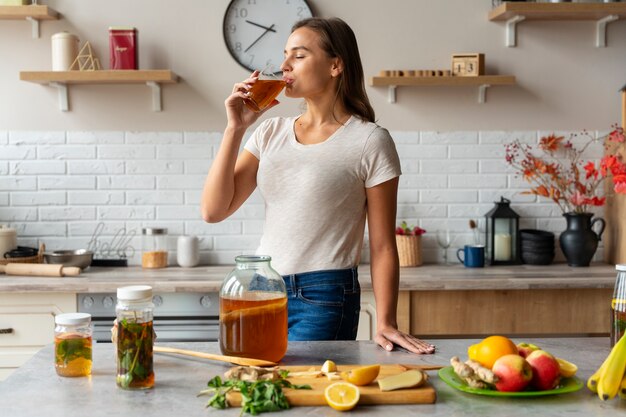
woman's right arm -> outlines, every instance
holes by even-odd
[[[201,209],[202,217],[206,222],[213,223],[224,220],[239,208],[256,188],[256,176],[259,162],[257,158],[247,151],[239,152],[240,145],[246,130],[266,111],[278,102],[273,103],[261,113],[254,113],[245,106],[244,100],[251,85],[257,80],[258,72],[255,71],[249,78],[240,83],[235,84],[231,95],[225,100],[228,122],[221,144],[206,178],[201,199]]]

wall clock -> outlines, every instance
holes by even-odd
[[[273,66],[274,72],[278,72],[284,56],[284,48],[293,24],[301,19],[312,17],[312,12],[306,0],[231,0],[224,17],[223,26],[223,34],[227,48],[231,55],[238,63],[249,71],[265,69],[269,65]]]

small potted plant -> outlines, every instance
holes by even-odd
[[[399,227],[397,227],[395,232],[400,264],[400,267],[412,267],[422,265],[421,246],[421,236],[427,231],[417,226],[409,227],[405,220],[403,221]]]

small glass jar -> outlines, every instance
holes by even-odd
[[[155,378],[153,367],[153,344],[154,340],[152,290],[151,286],[130,286],[117,288],[117,303],[116,307],[117,327],[116,347],[117,355],[117,375],[116,382],[119,387],[125,389],[148,389],[153,387]]]
[[[263,359],[275,362],[281,361],[287,350],[287,296],[285,283],[281,275],[270,266],[271,257],[243,255],[235,258],[236,266],[225,279],[220,290],[220,347],[223,354],[233,356]]]
[[[68,313],[55,316],[55,328],[54,332],[55,348],[55,368],[58,375],[66,377],[76,377],[87,376],[91,374],[92,362],[92,337],[93,329],[91,321],[91,315],[87,313]]]
[[[168,236],[168,232],[167,228],[142,228],[142,268],[166,268],[168,265],[168,247],[167,242]]]
[[[626,264],[617,264],[616,269],[617,273],[611,305],[610,330],[610,341],[611,347],[615,345],[624,334],[626,331]]]

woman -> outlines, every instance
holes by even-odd
[[[270,255],[275,269],[284,277],[288,292],[289,340],[355,340],[360,306],[360,291],[357,274],[366,220],[370,239],[372,284],[376,301],[377,321],[376,342],[386,350],[392,350],[394,344],[416,353],[432,353],[435,347],[397,330],[396,313],[399,279],[399,265],[394,235],[398,178],[401,173],[398,155],[389,133],[374,123],[374,113],[364,89],[363,72],[355,36],[349,26],[340,19],[311,18],[296,23],[287,42],[282,69],[286,96],[305,99],[306,111],[297,117],[267,119],[256,129],[238,156],[238,151],[246,129],[256,121],[262,113],[277,104],[276,100],[261,113],[253,113],[243,104],[258,76],[256,70],[248,79],[234,85],[233,92],[225,101],[228,122],[221,145],[207,176],[202,197],[202,214],[206,222],[219,222],[234,213],[258,186],[265,201],[265,226],[258,253]]]

